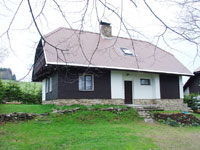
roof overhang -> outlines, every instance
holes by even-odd
[[[127,68],[123,67],[107,66],[94,65],[90,64],[89,65],[81,64],[71,63],[51,62],[47,62],[46,65],[60,65],[71,66],[82,67],[97,68],[107,69],[120,70],[132,71],[139,72],[157,73],[162,74],[160,73],[165,74],[172,74],[186,76],[192,76],[195,74],[175,72],[160,71],[154,70],[143,69]]]

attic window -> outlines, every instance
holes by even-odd
[[[127,55],[135,56],[131,50],[126,48],[120,48],[126,56]]]

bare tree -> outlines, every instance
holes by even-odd
[[[1,64],[7,55],[8,57],[8,53],[7,49],[1,48],[0,49],[0,62]]]
[[[13,28],[15,21],[19,14],[21,9],[28,9],[30,14],[29,18],[26,22],[26,27],[23,28],[23,30],[31,30],[36,29],[41,38],[44,42],[44,44],[48,44],[55,48],[59,52],[64,53],[67,49],[61,49],[45,40],[43,36],[43,28],[48,27],[51,18],[48,14],[49,10],[54,11],[58,19],[62,19],[62,23],[69,28],[76,28],[80,30],[80,34],[86,27],[86,23],[91,28],[96,28],[99,22],[103,19],[111,23],[114,19],[118,29],[118,37],[121,33],[125,33],[129,38],[133,38],[133,36],[145,36],[145,33],[135,27],[132,22],[128,20],[125,14],[124,6],[125,4],[129,6],[128,8],[132,10],[137,10],[141,4],[145,6],[141,8],[145,10],[143,11],[148,11],[157,21],[163,27],[161,33],[155,33],[154,37],[156,38],[158,43],[161,38],[165,42],[167,46],[171,47],[171,45],[167,43],[166,34],[169,32],[174,34],[180,39],[187,41],[196,46],[196,56],[199,56],[200,36],[200,28],[199,24],[200,20],[199,15],[200,17],[200,1],[196,0],[168,0],[163,2],[169,4],[173,4],[182,9],[181,15],[180,13],[178,20],[172,25],[170,24],[156,12],[152,6],[153,1],[144,0],[142,1],[135,0],[125,1],[121,0],[121,1],[94,0],[74,0],[76,1],[68,0],[48,0],[37,1],[23,0],[18,1],[8,0],[2,0],[0,3],[0,7],[9,12],[12,16],[9,21],[8,26],[0,34],[0,38],[7,38],[9,44],[9,48],[13,51],[15,51],[12,46],[12,41],[10,35],[14,28]],[[1,13],[0,18],[6,17],[6,13]],[[92,58],[88,58],[85,56],[87,61],[91,62]],[[134,48],[134,42],[132,42],[133,50]],[[82,51],[82,52],[84,56],[84,51]]]

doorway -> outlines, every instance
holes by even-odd
[[[133,104],[132,101],[132,81],[124,81],[124,86],[125,100],[125,104]]]

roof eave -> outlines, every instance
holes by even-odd
[[[82,67],[97,68],[109,69],[118,70],[127,70],[139,72],[143,72],[156,73],[172,74],[180,75],[185,76],[192,76],[195,74],[189,73],[184,73],[176,72],[160,71],[154,70],[142,69],[128,68],[122,67],[106,66],[93,65],[91,64],[87,65],[83,64],[70,63],[52,62],[46,62],[47,66],[48,64],[51,65],[62,65],[73,66]]]

